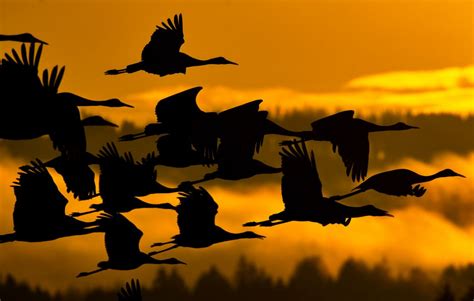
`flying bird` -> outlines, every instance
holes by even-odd
[[[178,235],[172,236],[173,240],[168,242],[152,244],[152,247],[160,246],[168,244],[174,245],[157,253],[159,253],[180,247],[205,248],[217,243],[240,239],[250,239],[257,238],[262,239],[265,237],[249,231],[238,233],[232,233],[225,230],[215,224],[215,219],[218,209],[218,205],[207,191],[200,186],[198,190],[192,186],[187,186],[185,191],[180,193],[180,203],[176,208],[178,215],[177,220],[180,232]]]
[[[10,234],[0,235],[0,242],[18,241],[35,242],[49,241],[68,236],[80,235],[97,232],[105,232],[100,221],[88,222],[84,222],[76,219],[65,214],[65,208],[68,202],[66,198],[61,194],[45,166],[40,160],[31,161],[31,166],[20,171],[18,179],[13,185],[16,201],[13,214],[14,228],[15,232]]]
[[[338,151],[339,156],[341,157],[346,168],[346,174],[351,177],[353,181],[357,181],[364,180],[367,175],[369,156],[369,133],[387,131],[397,131],[413,129],[417,129],[418,127],[408,125],[404,123],[400,122],[390,125],[379,125],[360,119],[353,117],[355,111],[349,110],[331,115],[315,121],[311,124],[312,128],[312,133],[307,140],[328,141],[332,143],[334,153]],[[287,145],[294,142],[286,141],[280,145]]]
[[[15,42],[32,43],[38,43],[47,45],[49,44],[33,36],[32,34],[28,33],[23,33],[21,34],[10,35],[0,34],[0,41],[11,41]]]
[[[359,207],[350,207],[331,200],[323,196],[322,191],[322,186],[317,169],[314,153],[309,154],[304,141],[301,147],[298,143],[287,146],[289,148],[283,148],[280,154],[282,161],[283,176],[281,182],[282,197],[285,207],[283,211],[279,213],[271,215],[268,220],[259,222],[248,222],[243,226],[264,226],[268,227],[293,221],[307,221],[319,223],[325,226],[329,224],[340,224],[348,226],[352,218],[368,216],[393,216],[386,211],[378,208],[372,205],[368,205]]]
[[[102,214],[99,218],[103,221],[105,229],[105,245],[108,257],[108,261],[102,261],[98,263],[98,269],[88,272],[79,273],[77,277],[83,277],[103,271],[111,269],[118,270],[133,270],[145,264],[183,264],[185,263],[175,258],[171,258],[159,260],[151,257],[159,252],[142,253],[139,248],[139,244],[143,233],[136,226],[123,216],[119,214],[109,215],[111,214]]]
[[[129,65],[123,69],[113,69],[105,72],[106,75],[115,75],[125,73],[132,73],[142,70],[146,72],[162,76],[178,73],[186,74],[186,69],[190,67],[214,64],[229,64],[238,65],[230,61],[223,57],[217,57],[205,60],[197,59],[179,51],[184,41],[183,25],[182,14],[174,16],[173,20],[169,19],[160,26],[156,26],[156,31],[152,34],[150,42],[146,45],[142,51],[140,62]]]
[[[100,166],[99,186],[99,193],[103,202],[100,204],[93,204],[89,207],[94,210],[80,213],[76,212],[71,215],[75,217],[103,210],[110,213],[127,212],[139,208],[148,208],[175,209],[170,203],[152,204],[143,201],[137,198],[138,197],[158,193],[168,193],[180,191],[176,188],[169,188],[157,182],[157,175],[154,163],[153,154],[149,154],[139,162],[135,160],[130,152],[120,155],[114,143],[107,143],[99,152],[92,161]]]
[[[332,200],[340,200],[366,191],[372,189],[378,192],[395,196],[411,196],[420,197],[424,195],[426,191],[426,189],[418,184],[431,181],[438,178],[445,177],[466,177],[457,173],[450,169],[445,169],[434,174],[427,176],[420,175],[408,169],[398,169],[384,172],[372,176],[358,186],[353,189],[353,192],[342,196],[333,196]]]

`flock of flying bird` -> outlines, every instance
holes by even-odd
[[[246,238],[265,238],[253,232],[231,233],[214,224],[219,206],[206,189],[193,185],[217,178],[234,181],[262,174],[282,173],[281,188],[284,210],[258,222],[247,222],[243,226],[259,226],[268,227],[292,221],[308,221],[323,224],[340,224],[348,226],[352,218],[368,216],[393,216],[386,211],[371,205],[356,207],[341,204],[340,200],[371,189],[388,195],[421,197],[427,191],[420,184],[440,177],[463,176],[449,169],[425,177],[407,169],[391,170],[371,176],[347,195],[324,197],[313,151],[308,151],[305,141],[329,141],[345,165],[347,176],[358,182],[366,179],[369,160],[369,133],[376,132],[409,130],[417,128],[400,122],[392,125],[378,125],[354,117],[354,111],[343,111],[313,122],[307,131],[290,131],[268,119],[268,112],[259,109],[262,100],[256,100],[219,112],[205,112],[200,109],[196,100],[201,87],[195,87],[160,100],[155,111],[157,122],[146,126],[143,132],[121,136],[120,141],[129,141],[150,136],[158,136],[156,143],[157,151],[137,160],[128,152],[120,155],[114,143],[108,143],[95,155],[87,152],[84,126],[117,126],[98,115],[81,119],[79,106],[133,107],[116,99],[97,101],[66,92],[58,92],[65,67],[44,70],[41,76],[38,69],[43,47],[46,43],[28,34],[0,35],[0,41],[14,41],[23,42],[18,53],[14,48],[10,54],[6,53],[0,65],[0,92],[4,100],[0,121],[0,138],[14,140],[32,139],[49,134],[54,148],[60,152],[59,156],[46,162],[37,159],[20,168],[17,181],[12,184],[16,199],[13,215],[14,233],[0,235],[0,243],[15,241],[34,242],[54,240],[63,237],[105,231],[105,245],[109,260],[100,262],[96,270],[80,273],[79,278],[109,269],[124,270],[134,269],[144,264],[184,264],[176,258],[154,259],[154,255],[179,247],[204,248],[220,242]],[[162,76],[186,72],[186,68],[209,64],[236,64],[222,57],[205,60],[199,60],[179,51],[184,41],[182,15],[177,15],[156,27],[149,43],[143,48],[141,61],[122,69],[105,71],[107,75],[130,73],[141,70]],[[147,253],[140,251],[139,243],[143,233],[121,214],[139,208],[158,208],[176,211],[179,234],[173,236],[171,241],[153,244],[152,247],[172,244],[168,248]],[[180,168],[198,165],[218,168],[201,179],[181,183],[178,187],[172,188],[159,184],[156,179],[156,165]],[[65,210],[68,200],[60,193],[47,168],[53,168],[63,177],[69,193],[80,200],[88,200],[99,195],[103,203],[90,205],[91,211],[66,214]],[[268,134],[289,136],[293,139],[281,143],[281,166],[275,167],[254,159]],[[138,198],[151,194],[179,192],[179,205],[146,203]],[[93,212],[101,212],[94,222],[85,222],[75,218]],[[98,192],[95,187],[94,173],[89,165],[99,165],[100,171]],[[133,282],[120,293],[126,298],[127,292],[139,291],[139,282]]]

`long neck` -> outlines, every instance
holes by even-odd
[[[185,54],[181,53],[183,60],[187,68],[188,67],[199,66],[213,64],[221,64],[221,62],[219,60],[219,58],[213,58],[205,60],[203,60],[197,59]]]
[[[109,106],[109,102],[113,99],[99,100],[93,100],[89,99],[67,92],[63,92],[58,94],[63,95],[69,99],[74,105],[79,106]]]
[[[407,128],[406,127],[402,128],[401,129],[400,124],[384,125],[379,125],[371,123],[368,124],[370,124],[369,129],[370,132],[390,131],[394,131],[407,130]]]
[[[8,35],[0,34],[0,41],[16,41],[21,42],[23,41],[22,36],[23,35]]]
[[[442,177],[444,177],[445,176],[441,173],[443,172],[441,171],[439,172],[438,172],[434,174],[427,176],[420,176],[420,179],[423,179],[417,183],[426,182]]]
[[[312,132],[310,131],[292,131],[284,128],[275,123],[274,122],[267,119],[265,122],[265,134],[274,134],[288,136],[298,137],[304,139],[308,138],[312,136]]]

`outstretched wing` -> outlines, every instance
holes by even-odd
[[[213,230],[215,226],[215,218],[218,208],[217,204],[209,193],[204,188],[200,187],[197,189],[193,187],[189,187],[185,192],[181,192],[179,197],[180,203],[177,208],[178,216],[178,225],[180,230],[180,234],[184,236],[193,236],[198,237]]]
[[[218,118],[218,134],[221,140],[218,152],[218,157],[223,158],[229,158],[231,157],[245,159],[252,159],[255,152],[259,152],[264,140],[264,127],[268,112],[264,111],[259,111],[259,106],[262,100],[257,100],[241,105],[219,113]]]
[[[364,179],[367,174],[369,147],[369,143],[367,133],[356,130],[358,119],[353,119],[354,111],[343,111],[316,121],[311,124],[317,140],[328,141],[332,143],[334,153],[337,150],[346,168],[346,174],[351,177],[353,181]]]
[[[140,301],[142,300],[140,284],[139,280],[132,279],[130,283],[127,282],[125,286],[121,288],[119,293],[118,294],[118,301]]]
[[[105,246],[110,261],[127,262],[134,259],[140,251],[139,248],[139,243],[143,233],[131,222],[122,215],[120,214],[104,214],[99,215],[99,219],[105,230]]]
[[[86,200],[94,197],[96,193],[95,180],[94,181],[95,175],[89,165],[96,163],[97,159],[94,155],[86,152],[82,157],[72,159],[62,155],[51,160],[44,164],[48,167],[52,167],[62,176],[67,188],[67,192],[72,192],[75,198],[79,198],[79,200]]]
[[[313,151],[310,156],[304,142],[301,145],[297,143],[281,149],[281,154],[283,175],[281,185],[283,201],[285,205],[285,210],[294,211],[310,210],[314,208],[323,200],[322,190],[322,186],[317,169]]]
[[[19,55],[15,49],[12,49],[12,54],[5,53],[5,57],[0,65],[0,90],[2,93],[2,110],[10,115],[18,116],[22,114],[22,120],[28,121],[38,113],[37,109],[41,108],[43,100],[43,86],[38,75],[38,67],[42,51],[42,45],[36,50],[34,44],[30,44],[28,54],[25,44],[21,44],[21,53]],[[8,118],[9,116],[5,114],[1,118]]]
[[[65,215],[65,208],[68,201],[59,191],[51,176],[44,165],[40,160],[31,161],[30,165],[22,167],[19,176],[12,186],[16,197],[15,209],[13,215],[15,228],[31,227],[36,222],[41,222],[41,225],[49,224],[54,225],[61,225]]]
[[[168,18],[166,22],[162,22],[161,26],[156,26],[156,31],[152,34],[150,42],[145,46],[142,52],[142,61],[153,61],[160,57],[164,57],[175,54],[179,53],[180,47],[184,42],[183,23],[181,14],[175,15],[173,20]]]
[[[163,99],[158,102],[155,108],[155,112],[158,122],[178,127],[182,124],[191,124],[191,121],[198,117],[200,117],[204,112],[200,110],[196,102],[197,95],[202,89],[202,87],[195,87],[170,96]]]

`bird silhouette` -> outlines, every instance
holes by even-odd
[[[127,212],[139,208],[148,208],[175,209],[170,203],[155,204],[150,204],[139,199],[136,197],[157,193],[166,193],[177,192],[178,188],[169,188],[160,184],[156,180],[157,174],[154,168],[153,158],[153,154],[149,154],[139,162],[136,162],[129,151],[123,157],[119,153],[114,143],[107,143],[99,152],[97,156],[96,163],[100,165],[99,188],[99,192],[103,202],[100,204],[94,204],[89,207],[94,210],[80,213],[76,212],[71,215],[75,217],[103,210],[110,213],[123,212]]]
[[[71,157],[78,157],[84,154],[86,147],[86,140],[83,125],[77,105],[90,104],[95,101],[87,100],[71,93],[58,93],[58,89],[64,74],[64,66],[60,69],[56,65],[51,72],[44,70],[41,81],[38,75],[38,68],[42,50],[41,44],[36,52],[35,44],[31,44],[28,53],[24,44],[21,45],[21,56],[13,48],[12,55],[6,54],[0,66],[0,92],[5,100],[3,114],[0,115],[0,138],[17,140],[22,139],[33,139],[45,135],[49,135],[53,143],[54,148]],[[87,118],[84,122],[91,124],[91,120]],[[106,105],[111,105],[108,100]],[[112,99],[112,103],[117,102]]]
[[[184,42],[183,23],[181,14],[174,16],[174,20],[168,19],[166,23],[162,21],[162,26],[156,26],[156,31],[152,34],[150,42],[146,45],[142,51],[140,62],[129,65],[123,69],[113,69],[105,72],[106,75],[115,75],[125,73],[131,73],[143,70],[143,71],[161,76],[178,73],[186,74],[186,69],[190,67],[214,64],[229,64],[238,65],[222,57],[218,57],[205,60],[197,59],[179,51]]]
[[[158,122],[146,126],[144,132],[121,136],[120,141],[128,141],[150,136],[158,136],[166,134],[168,138],[158,139],[157,144],[157,148],[160,154],[157,164],[179,167],[185,167],[193,165],[207,165],[215,159],[215,155],[217,151],[218,138],[217,131],[217,113],[213,112],[205,112],[201,110],[197,104],[196,99],[197,95],[203,87],[195,87],[170,96],[158,101],[154,111]]]
[[[0,41],[11,41],[15,42],[32,43],[37,43],[44,44],[48,45],[49,44],[33,36],[32,34],[28,33],[24,33],[20,34],[10,35],[0,34]]]
[[[13,214],[14,228],[15,233],[0,235],[0,242],[18,241],[37,242],[54,240],[62,237],[85,234],[105,231],[100,221],[88,222],[80,221],[72,217],[65,215],[65,208],[68,201],[59,191],[51,176],[44,165],[39,159],[31,162],[29,168],[20,171],[18,179],[13,185],[16,201]]]
[[[121,288],[119,293],[118,294],[118,301],[142,301],[141,289],[139,280],[137,279],[133,279],[129,282],[127,282],[125,286]]]
[[[256,238],[262,239],[265,237],[249,231],[238,233],[231,233],[215,225],[215,219],[218,209],[218,205],[207,191],[200,186],[198,190],[192,186],[188,185],[185,191],[180,193],[180,203],[176,208],[178,215],[177,220],[180,232],[178,235],[172,236],[173,240],[168,242],[152,244],[152,247],[160,246],[168,244],[174,245],[157,253],[164,252],[179,247],[204,248],[217,243],[245,238],[249,239]]]
[[[105,229],[105,245],[108,257],[108,261],[103,261],[98,263],[98,269],[88,272],[79,273],[76,277],[83,277],[103,271],[111,269],[118,270],[132,270],[137,268],[144,264],[183,264],[185,263],[175,258],[171,258],[159,260],[152,257],[158,252],[143,253],[139,250],[139,245],[143,232],[139,230],[136,226],[123,216],[119,214],[109,215],[111,214],[102,214],[99,218],[103,221]]]
[[[466,177],[457,173],[450,169],[445,169],[434,174],[427,176],[420,175],[408,169],[397,169],[394,170],[383,172],[370,177],[365,181],[355,188],[353,192],[342,196],[333,196],[332,200],[340,200],[366,191],[372,189],[378,192],[395,196],[413,196],[420,197],[424,195],[427,189],[419,185],[414,186],[412,185],[431,181],[438,178],[445,177]]]
[[[354,111],[350,110],[340,112],[326,117],[311,123],[313,136],[305,140],[327,141],[331,142],[335,153],[337,150],[345,165],[347,177],[351,175],[352,181],[359,181],[365,179],[367,174],[369,157],[369,133],[385,131],[396,131],[414,129],[419,128],[400,122],[390,125],[379,125],[360,119],[353,117]],[[288,145],[294,142],[286,141],[281,145]]]
[[[372,205],[368,205],[360,207],[352,207],[341,204],[324,197],[322,193],[322,186],[317,169],[315,158],[312,151],[310,156],[303,141],[301,148],[299,144],[288,145],[288,148],[283,148],[281,152],[283,175],[281,183],[282,198],[285,206],[284,211],[270,216],[268,220],[259,222],[248,222],[243,226],[264,226],[268,227],[292,221],[307,221],[320,223],[324,226],[331,224],[342,224],[347,227],[353,218],[367,216],[392,216],[387,211],[377,208]]]

